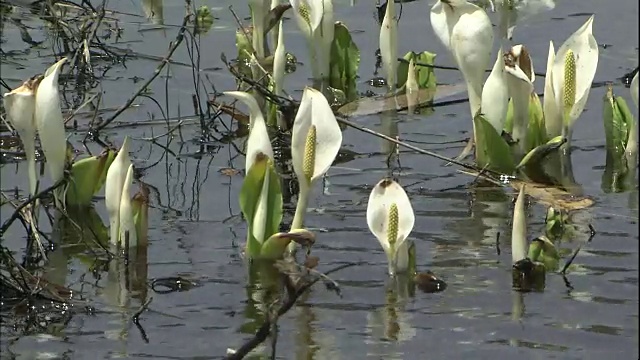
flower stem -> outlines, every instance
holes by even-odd
[[[301,182],[298,197],[296,208],[290,231],[303,228],[304,216],[306,212],[308,204],[308,195],[309,197],[311,187],[308,185]],[[295,253],[296,247],[296,242],[291,242],[288,247],[289,254]]]

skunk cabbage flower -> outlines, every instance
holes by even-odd
[[[515,264],[527,257],[527,229],[525,207],[525,186],[522,185],[515,204],[512,228],[512,241],[511,245],[512,249],[512,264]]]
[[[29,192],[31,196],[35,195],[37,184],[37,176],[35,158],[35,138],[36,128],[34,115],[35,109],[35,92],[39,79],[35,77],[26,81],[19,87],[3,95],[8,120],[18,133],[23,144],[27,160],[29,183]]]
[[[409,256],[407,238],[412,230],[415,222],[415,217],[411,203],[404,189],[396,182],[390,179],[382,179],[373,189],[368,200],[367,211],[367,223],[370,230],[379,241],[387,256],[389,275],[393,276],[399,273],[406,272],[409,267]]]
[[[502,48],[498,52],[497,58],[492,70],[484,85],[482,92],[482,102],[481,111],[487,119],[496,130],[498,134],[502,133],[505,124],[509,98],[509,94],[508,90],[504,59]]]
[[[234,98],[244,103],[249,108],[250,120],[250,131],[247,143],[247,147],[245,165],[245,171],[248,172],[256,157],[260,153],[265,154],[268,158],[273,159],[273,152],[265,121],[259,106],[254,97],[248,93],[240,91],[228,91],[223,93]]]
[[[342,141],[342,133],[331,108],[325,96],[319,91],[310,87],[305,87],[303,94],[294,122],[292,130],[291,150],[292,162],[299,184],[299,192],[296,210],[291,228],[292,230],[302,228],[304,216],[307,207],[308,199],[313,183],[326,173],[338,154]],[[293,243],[289,249],[293,251]]]
[[[494,37],[491,21],[483,9],[465,0],[440,0],[432,7],[430,16],[432,28],[439,39],[451,52],[467,84],[471,113],[473,118],[480,108],[484,70],[489,66]]]
[[[333,9],[332,0],[289,0],[294,12],[294,16],[299,27],[305,36],[309,47],[312,66],[312,75],[314,79],[321,79],[329,77],[330,69],[331,46],[334,36],[334,30]]]
[[[518,142],[518,147],[521,155],[525,154],[527,150],[527,135],[529,119],[529,111],[530,97],[533,90],[533,83],[535,80],[535,75],[531,58],[525,47],[521,45],[515,45],[505,56],[505,68],[507,75],[507,84],[513,103],[514,114],[512,136],[513,140]]]
[[[110,240],[113,245],[118,245],[121,240],[120,235],[121,205],[122,199],[124,195],[129,196],[128,193],[124,194],[124,189],[126,185],[129,169],[132,164],[129,155],[129,138],[127,135],[116,157],[111,164],[107,172],[105,183],[105,204],[109,216],[110,228]],[[126,190],[130,189],[127,185]]]
[[[545,123],[549,123],[546,127],[547,131],[551,130],[555,132],[546,134],[551,138],[562,134],[570,142],[573,125],[584,109],[595,74],[597,68],[599,51],[597,43],[592,33],[593,21],[594,17],[592,15],[581,27],[566,40],[553,57],[553,65],[547,71],[546,77],[551,77],[550,86],[545,86]],[[555,99],[555,106],[556,114],[547,104],[547,97]],[[549,52],[553,52],[553,44],[551,44]],[[557,133],[558,128],[562,129],[562,133]],[[552,57],[550,53],[548,62]],[[550,110],[548,117],[546,111]]]
[[[64,174],[67,151],[65,129],[59,97],[58,82],[60,71],[67,58],[63,58],[52,66],[45,72],[44,77],[40,82],[36,91],[35,102],[35,122],[44,154],[52,181],[56,183],[64,178]],[[57,207],[62,208],[64,200],[60,191],[55,191],[54,195]]]
[[[387,1],[385,15],[381,25],[379,39],[379,44],[382,61],[382,66],[384,70],[388,89],[391,93],[396,90],[397,76],[397,21],[394,2],[393,0]]]

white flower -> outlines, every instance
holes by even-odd
[[[19,87],[3,95],[8,120],[17,132],[22,142],[26,154],[29,178],[29,192],[31,196],[35,195],[38,180],[37,176],[35,158],[35,140],[36,128],[34,115],[35,111],[35,92],[37,85],[38,78],[33,78],[26,81]]]
[[[502,49],[499,49],[496,61],[492,70],[484,85],[482,92],[482,103],[481,110],[487,120],[496,130],[498,134],[502,133],[506,119],[506,115],[508,106],[509,96],[504,60]]]
[[[387,83],[388,90],[391,92],[395,91],[397,80],[397,26],[397,21],[394,2],[395,1],[391,0],[387,2],[385,15],[381,25],[379,37],[379,44],[383,67]]]
[[[64,178],[65,163],[67,150],[65,128],[60,103],[58,84],[58,80],[61,68],[67,59],[63,58],[51,67],[45,72],[44,77],[40,82],[36,91],[35,102],[35,122],[40,139],[41,144],[46,160],[49,173],[53,182],[56,183]],[[55,192],[56,206],[62,208],[64,200],[59,192]]]
[[[481,106],[481,97],[484,72],[490,62],[494,36],[491,22],[485,11],[481,8],[464,0],[440,0],[432,7],[430,17],[432,27],[438,38],[451,52],[466,81],[470,103],[471,117],[475,116]]]
[[[368,200],[367,211],[367,223],[370,230],[380,243],[387,256],[389,269],[389,275],[393,275],[407,271],[409,266],[409,261],[408,246],[406,240],[413,228],[415,221],[415,217],[411,203],[404,189],[396,182],[390,179],[382,179],[373,189]]]

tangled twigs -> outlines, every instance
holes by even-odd
[[[317,276],[301,284],[295,281],[294,277],[290,276],[285,276],[285,286],[287,290],[287,294],[286,299],[277,310],[273,312],[274,316],[267,316],[264,322],[253,337],[246,342],[238,349],[229,353],[224,359],[227,360],[237,360],[242,359],[251,351],[268,338],[273,328],[273,324],[277,322],[278,318],[291,309],[301,295],[303,294],[321,279],[325,279],[328,274],[353,266],[359,265],[361,263],[348,263],[339,266],[324,273],[324,277]]]
[[[61,186],[66,183],[67,179],[63,178],[51,186],[45,189],[34,196],[29,198],[17,207],[16,208],[11,216],[4,222],[0,228],[0,237],[2,237],[11,224],[20,217],[21,211],[23,209],[27,206],[34,203],[35,201],[44,197],[53,191]]]
[[[184,18],[179,31],[175,39],[172,43],[167,54],[156,68],[152,76],[144,82],[134,94],[117,110],[106,120],[91,130],[90,133],[96,134],[107,126],[117,118],[117,117],[131,106],[137,97],[141,95],[147,88],[159,75],[184,39],[184,33],[186,32],[189,21],[193,14],[187,14]]]

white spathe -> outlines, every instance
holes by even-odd
[[[36,79],[29,79],[19,87],[3,95],[4,103],[7,115],[7,118],[9,122],[17,132],[22,142],[26,154],[29,180],[29,192],[33,197],[37,189],[37,175],[35,159],[35,142],[36,128],[34,115],[35,111],[35,95]]]
[[[505,70],[507,74],[507,87],[513,103],[513,127],[511,135],[514,141],[518,142],[518,148],[521,156],[525,154],[528,149],[526,141],[529,118],[529,114],[530,96],[534,89],[533,84],[535,80],[535,75],[532,61],[528,52],[523,45],[514,45],[505,58]]]
[[[555,60],[555,51],[553,42],[550,40],[546,71],[543,104],[543,111],[545,123],[545,129],[548,137],[554,137],[562,134],[562,116],[561,109],[556,102],[556,98],[553,83],[553,67]]]
[[[555,55],[553,66],[551,71],[553,88],[557,107],[562,115],[564,107],[564,102],[563,98],[564,90],[565,57],[568,51],[572,50],[575,57],[575,62],[576,66],[575,73],[576,84],[575,95],[575,101],[568,114],[568,119],[563,120],[563,125],[569,136],[573,125],[584,109],[595,74],[597,68],[599,53],[598,45],[592,33],[594,16],[592,15],[583,25],[564,42]],[[547,134],[550,138],[562,134]]]
[[[121,247],[128,245],[128,247],[133,247],[137,246],[137,237],[130,191],[133,179],[133,165],[129,164],[123,185],[119,207],[119,242]],[[126,244],[127,237],[128,235],[128,244]]]
[[[525,206],[525,187],[524,184],[521,188],[515,203],[512,228],[512,238],[511,242],[512,254],[512,264],[524,259],[527,257],[526,219]]]
[[[121,203],[123,192],[129,169],[132,164],[129,155],[129,137],[126,136],[120,149],[114,160],[109,167],[107,173],[105,181],[105,205],[108,213],[110,225],[110,240],[113,245],[117,245],[120,240],[120,219]]]
[[[403,188],[396,182],[390,179],[383,179],[373,188],[368,200],[366,217],[368,226],[373,235],[377,238],[387,256],[389,268],[389,274],[392,275],[403,272],[408,271],[409,261],[408,247],[406,241],[413,228],[415,221],[415,217],[410,200]],[[389,213],[393,203],[397,207],[398,213],[397,236],[393,245],[389,241]]]
[[[337,155],[342,143],[342,133],[332,110],[325,96],[319,91],[310,87],[305,87],[299,108],[296,114],[292,130],[291,153],[294,170],[299,180],[301,188],[309,185],[326,173]],[[304,168],[305,146],[307,142],[307,136],[312,125],[316,128],[316,137],[313,164],[313,173],[308,184],[304,172]]]
[[[496,130],[498,134],[502,133],[506,120],[506,115],[508,106],[509,96],[504,60],[504,55],[502,49],[499,49],[496,60],[491,72],[484,85],[482,92],[482,100],[481,111],[487,120]]]
[[[312,68],[312,74],[314,79],[321,79],[329,76],[330,64],[330,54],[331,46],[334,36],[334,30],[333,9],[332,0],[289,0],[297,23],[300,30],[305,36],[310,53]]]
[[[249,93],[241,91],[228,91],[223,93],[225,95],[230,96],[240,101],[249,108],[250,122],[250,132],[248,137],[245,164],[245,171],[248,172],[256,157],[260,152],[273,160],[273,151],[263,114],[255,98]]]
[[[36,90],[35,103],[35,122],[51,179],[56,183],[64,178],[65,163],[67,150],[65,128],[61,110],[58,80],[61,69],[67,58],[63,58],[47,69]],[[61,199],[59,193],[55,191],[56,202],[56,206],[62,208],[64,199]]]
[[[397,23],[394,1],[392,0],[387,1],[385,15],[381,25],[379,37],[379,44],[382,61],[382,65],[387,83],[387,87],[390,92],[392,92],[396,89],[397,77]]]
[[[475,116],[481,106],[481,97],[484,72],[490,62],[494,36],[491,21],[483,9],[465,0],[439,0],[431,9],[430,17],[433,30],[439,39],[451,52],[466,81],[470,104],[471,116]]]

